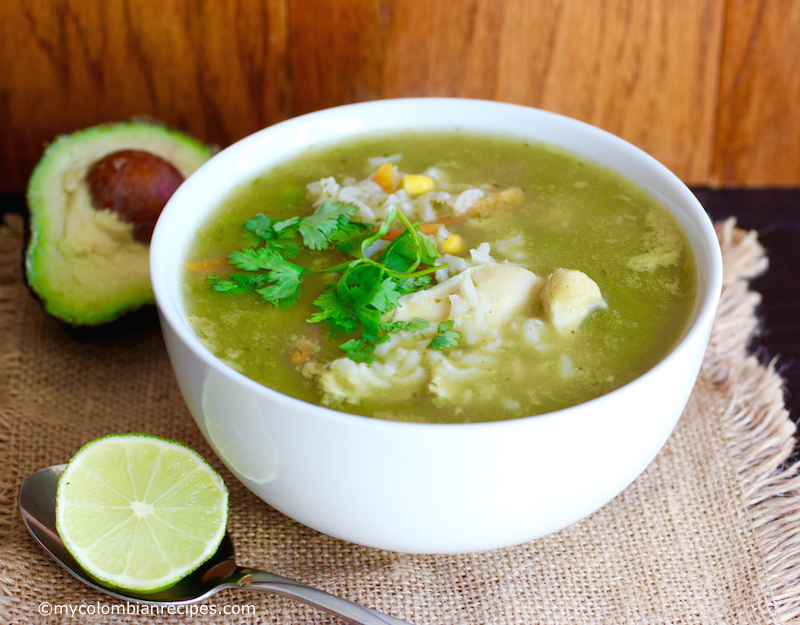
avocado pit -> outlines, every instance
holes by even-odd
[[[106,326],[112,333],[117,319],[139,317],[128,313],[140,310],[146,311],[154,302],[149,269],[149,245],[154,225],[168,199],[183,181],[212,156],[215,150],[192,136],[153,120],[135,119],[102,124],[57,137],[47,146],[28,183],[27,198],[29,213],[24,261],[26,282],[34,296],[41,301],[47,313],[74,328]]]
[[[125,149],[111,153],[96,161],[87,172],[86,179],[93,205],[96,209],[114,211],[123,221],[133,224],[133,237],[144,244],[149,244],[157,219],[169,199],[184,179],[179,170],[167,160],[144,150]]]

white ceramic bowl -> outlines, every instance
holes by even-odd
[[[634,146],[608,133],[578,121],[536,109],[495,102],[458,99],[421,98],[369,102],[325,110],[285,121],[249,136],[219,153],[187,180],[169,202],[157,224],[151,247],[151,272],[164,335],[179,385],[198,426],[227,467],[259,497],[291,518],[328,535],[375,548],[416,553],[460,553],[511,546],[564,528],[600,508],[629,485],[650,463],[672,432],[693,387],[707,343],[721,288],[721,256],[711,222],[694,196],[670,171]],[[235,186],[311,144],[326,143],[361,133],[407,128],[457,128],[515,134],[556,145],[613,168],[645,188],[675,214],[688,235],[699,270],[699,292],[693,317],[680,343],[659,365],[624,387],[586,403],[544,415],[491,423],[445,425],[393,422],[342,413],[296,400],[253,382],[221,362],[199,342],[186,320],[179,288],[181,266],[195,229]]]

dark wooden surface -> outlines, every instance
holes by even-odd
[[[752,342],[751,348],[765,363],[777,357],[778,368],[785,381],[786,403],[794,421],[800,421],[800,189],[725,189],[693,188],[695,193],[714,221],[734,216],[741,228],[758,230],[760,241],[766,248],[770,263],[768,271],[753,281],[752,287],[762,295],[762,301],[758,312],[763,331]],[[0,194],[0,213],[25,211],[24,197],[19,194]],[[800,459],[800,444],[796,456]]]
[[[214,144],[227,145],[261,128],[304,112],[357,101],[406,96],[456,96],[508,101],[561,113],[606,129],[645,150],[690,184],[730,186],[800,186],[800,125],[796,109],[800,93],[800,1],[730,0],[439,0],[231,0],[214,2],[191,0],[0,0],[0,192],[21,192],[46,143],[59,134],[136,115],[149,115]]]

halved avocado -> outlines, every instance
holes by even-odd
[[[169,196],[180,183],[213,155],[213,149],[187,134],[150,120],[133,120],[100,125],[58,137],[47,149],[34,170],[28,185],[27,198],[30,215],[28,226],[29,236],[24,259],[26,281],[49,314],[74,326],[94,326],[107,323],[127,313],[154,302],[149,273],[149,236],[156,218]]]

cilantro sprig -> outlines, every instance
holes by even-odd
[[[253,275],[234,275],[228,280],[215,276],[209,276],[210,284],[215,290],[225,292],[254,290],[266,301],[276,304],[287,304],[295,301],[303,275],[304,269],[286,259],[272,247],[263,247],[259,248],[249,248],[229,254],[229,263],[242,270],[252,272],[264,271]]]
[[[428,287],[433,271],[447,265],[434,265],[439,255],[434,242],[419,232],[419,224],[411,224],[403,213],[393,209],[377,229],[352,219],[358,209],[353,203],[325,202],[310,216],[276,220],[262,213],[244,223],[244,229],[258,241],[255,246],[233,252],[228,257],[229,264],[244,272],[226,277],[209,276],[210,286],[217,291],[231,293],[255,292],[266,302],[278,306],[290,305],[296,302],[304,276],[309,273],[329,273],[338,275],[336,282],[330,285],[313,301],[316,311],[306,320],[310,323],[326,323],[332,335],[349,335],[361,328],[361,334],[339,345],[349,358],[358,362],[374,362],[374,349],[394,333],[403,331],[416,332],[429,327],[429,322],[420,319],[404,322],[381,323],[382,316],[397,307],[400,296]],[[292,262],[304,247],[312,253],[336,248],[351,256],[351,260],[323,269],[312,269]],[[377,258],[368,257],[368,248],[387,233],[397,219],[406,229],[390,242]],[[451,323],[446,327],[439,323],[438,334],[429,344],[433,350],[457,345],[458,333],[452,331]]]
[[[359,338],[351,339],[340,346],[347,354],[350,359],[359,362],[371,363],[378,359],[373,352],[378,345],[387,341],[392,333],[403,331],[416,332],[426,328],[430,325],[428,321],[420,318],[416,318],[410,321],[388,322],[381,325],[381,333],[375,336],[371,336],[365,335]]]
[[[441,350],[447,348],[456,346],[460,337],[460,333],[452,330],[454,324],[454,320],[446,320],[439,323],[437,327],[437,334],[431,341],[428,346],[430,349]]]

